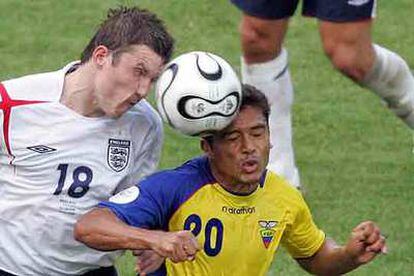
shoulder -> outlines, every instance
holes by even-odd
[[[204,159],[196,158],[175,169],[163,171],[152,175],[143,180],[135,186],[121,192],[110,199],[110,202],[102,202],[99,206],[109,208],[122,220],[131,225],[142,227],[147,227],[153,229],[168,229],[168,221],[175,212],[191,195],[208,182],[208,178],[204,176]]]
[[[179,204],[188,199],[194,193],[205,185],[213,182],[213,180],[209,168],[207,158],[203,157],[199,157],[188,161],[181,166],[171,170],[165,170],[154,174],[143,179],[139,184],[140,189],[156,196],[162,195],[163,197],[170,198]]]
[[[294,187],[288,183],[288,181],[274,172],[270,170],[267,170],[265,182],[265,185],[271,186],[271,188],[295,197],[300,195],[300,192]]]
[[[302,208],[306,204],[300,192],[294,187],[287,182],[284,178],[269,170],[268,169],[266,176],[265,182],[265,186],[266,192],[269,196],[277,198],[277,201],[289,207],[289,209],[294,209],[298,210]]]
[[[158,113],[147,100],[143,99],[142,99],[127,112],[128,115],[133,116],[137,116],[145,118],[148,123],[152,124],[161,125],[162,123],[161,117]]]
[[[156,130],[156,135],[161,134],[163,129],[162,126],[162,120],[160,116],[147,100],[142,99],[127,112],[124,115],[127,121],[131,122],[137,126],[141,129],[145,128],[153,130]]]
[[[28,75],[13,79],[7,80],[2,82],[8,94],[11,98],[25,100],[57,101],[60,97],[62,91],[65,72],[66,72],[68,67],[74,64],[70,63],[62,69],[56,71],[40,73]]]

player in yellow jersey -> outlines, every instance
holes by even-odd
[[[385,240],[377,226],[371,222],[363,222],[355,228],[345,246],[337,246],[334,241],[326,238],[324,233],[314,224],[311,214],[300,193],[273,172],[266,170],[270,148],[268,123],[269,107],[265,96],[250,86],[243,86],[243,96],[240,112],[230,126],[212,135],[201,139],[201,146],[206,155],[191,160],[176,169],[157,173],[145,179],[136,187],[132,187],[104,202],[79,220],[75,229],[76,238],[90,246],[99,249],[146,249],[144,244],[136,241],[142,237],[133,233],[140,228],[157,229],[167,231],[177,231],[188,230],[196,237],[202,250],[195,254],[194,245],[190,242],[182,246],[183,258],[187,257],[192,260],[176,263],[167,258],[163,264],[153,275],[266,275],[279,245],[284,246],[303,268],[312,273],[327,275],[342,274],[370,261],[378,254],[386,251]],[[141,271],[148,272],[152,266],[144,260],[141,264]],[[152,256],[157,254],[164,258],[165,254],[155,248]]]

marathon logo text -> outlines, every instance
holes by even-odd
[[[251,214],[256,212],[254,205],[253,207],[245,206],[237,208],[236,207],[228,206],[222,206],[222,212],[230,214],[240,215],[245,214]]]

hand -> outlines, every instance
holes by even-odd
[[[193,234],[189,231],[166,232],[160,231],[152,231],[156,236],[154,237],[153,242],[150,247],[154,251],[159,255],[170,259],[174,262],[180,262],[188,260],[190,261],[194,260],[196,252],[200,250],[200,247],[196,239]]]
[[[133,255],[137,257],[136,264],[136,272],[140,274],[138,275],[144,276],[148,274],[146,273],[150,273],[156,271],[163,263],[165,259],[165,258],[159,255],[155,252],[151,250],[133,250]]]
[[[345,250],[348,254],[348,255],[356,265],[359,265],[367,263],[374,259],[378,254],[382,253],[387,254],[387,248],[385,244],[385,237],[381,233],[379,227],[374,223],[370,221],[365,221],[367,222],[363,222],[353,229],[351,236],[348,242],[345,246]]]

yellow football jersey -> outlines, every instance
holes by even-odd
[[[265,172],[256,191],[246,196],[232,194],[221,187],[215,180],[211,173],[207,158],[203,157],[192,160],[176,170],[159,173],[143,181],[139,187],[141,192],[137,200],[129,204],[107,204],[119,218],[135,226],[176,231],[187,229],[193,232],[202,248],[197,254],[195,260],[177,263],[166,260],[166,270],[168,275],[266,275],[280,244],[284,246],[294,258],[311,257],[324,243],[325,235],[314,223],[309,210],[300,193],[275,174],[269,171]],[[165,271],[156,275],[164,275]]]
[[[169,221],[169,230],[174,231],[185,229],[190,230],[194,233],[203,249],[196,257],[195,261],[175,264],[167,261],[167,269],[168,275],[265,275],[268,271],[277,249],[280,243],[285,246],[291,255],[295,258],[311,257],[322,245],[325,235],[315,226],[308,208],[299,192],[273,173],[268,170],[263,184],[253,193],[247,196],[240,196],[227,192],[217,183],[206,184],[194,194],[183,204],[176,211]]]

